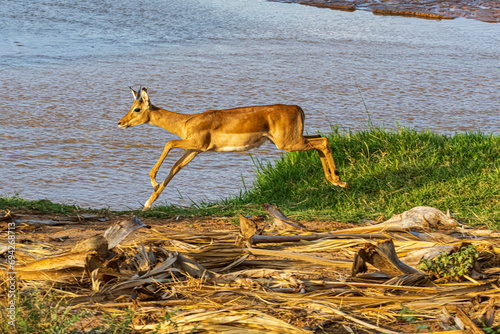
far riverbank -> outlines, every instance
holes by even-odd
[[[474,19],[485,22],[500,22],[500,5],[498,1],[494,0],[435,0],[431,1],[423,0],[390,0],[386,1],[372,0],[271,0],[269,1],[292,3],[297,3],[305,5],[347,11],[363,10],[370,11],[377,15],[412,16],[429,19],[452,19],[462,17],[470,19]]]

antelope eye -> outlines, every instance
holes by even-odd
[[[132,111],[136,112],[140,112],[142,110],[140,108],[136,108]]]

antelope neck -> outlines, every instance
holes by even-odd
[[[184,137],[184,127],[185,123],[192,115],[188,115],[174,112],[152,106],[151,109],[149,124],[155,125],[160,127],[182,138]]]

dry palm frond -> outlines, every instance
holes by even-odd
[[[134,270],[141,272],[148,271],[152,268],[157,264],[157,260],[152,248],[151,244],[148,251],[141,240],[140,247],[136,245],[136,252],[130,253],[132,254],[125,253],[130,262],[130,264]]]
[[[97,276],[99,269],[94,269],[96,270],[92,271],[90,278],[91,278],[92,286],[92,291],[97,292],[99,292],[100,286],[102,281],[98,280]]]
[[[320,265],[329,266],[340,268],[347,268],[351,267],[350,261],[342,260],[331,260],[297,253],[262,249],[250,248],[252,249],[246,249],[249,253],[255,255],[272,256],[308,262]]]
[[[177,253],[170,253],[168,258],[163,261],[162,263],[158,263],[156,266],[139,277],[140,279],[151,277],[155,277],[166,272],[170,274],[167,276],[171,276],[172,270],[170,270],[174,268],[171,268],[173,264],[177,261],[178,255]],[[174,271],[176,271],[175,268]]]
[[[322,239],[312,241],[304,241],[297,245],[289,245],[283,248],[287,251],[292,251],[302,253],[332,252],[344,251],[347,249],[355,251],[359,250],[367,241],[366,239],[346,239],[342,240]]]
[[[196,327],[196,332],[221,333],[249,333],[253,334],[278,333],[311,333],[310,331],[304,330],[277,319],[267,314],[252,310],[243,310],[233,311],[224,309],[215,311],[201,312],[192,313],[188,312],[177,314],[171,318],[171,323],[161,325],[157,333],[187,333]],[[137,327],[136,330],[152,330],[157,328],[157,325],[148,325],[150,326]]]
[[[111,249],[118,245],[124,238],[134,231],[143,227],[150,228],[143,223],[135,216],[128,219],[122,221],[118,221],[114,224],[113,224],[107,229],[103,235],[103,237],[107,240],[109,249]]]
[[[47,244],[19,245],[19,249],[29,253],[16,268],[23,287],[55,288],[67,291],[66,296],[76,308],[91,308],[96,312],[100,310],[119,310],[130,306],[134,308],[134,317],[144,315],[147,320],[144,325],[136,325],[136,329],[145,333],[154,331],[159,326],[159,333],[187,333],[196,327],[196,332],[217,333],[310,333],[309,329],[333,320],[370,331],[392,333],[390,327],[401,318],[402,305],[412,311],[415,318],[436,323],[442,320],[439,316],[447,312],[449,334],[461,332],[453,320],[461,307],[472,309],[466,315],[476,323],[488,321],[489,328],[495,328],[499,323],[496,301],[500,300],[498,235],[492,233],[478,238],[473,230],[436,233],[410,233],[395,219],[385,224],[333,232],[343,239],[321,239],[304,241],[300,234],[272,240],[289,240],[285,243],[261,243],[258,248],[242,248],[234,244],[238,231],[216,231],[192,235],[185,233],[162,233],[151,229],[144,232],[140,244],[133,240],[116,248],[105,256],[96,251],[100,243],[87,243],[86,251],[74,252]],[[446,284],[435,281],[430,282],[428,276],[419,274],[407,275],[404,266],[398,262],[415,266],[424,252],[459,247],[465,237],[479,252],[476,265],[477,273],[470,275],[470,281]],[[377,262],[366,266],[366,274],[350,277],[354,256],[363,250],[371,255],[380,244],[371,239],[375,232],[391,240],[391,276],[377,270]],[[158,324],[159,317],[174,309],[178,311],[168,321]],[[427,219],[416,223],[426,228],[439,225],[441,221],[431,222]],[[341,235],[352,231],[367,233],[363,235]],[[415,255],[413,262],[409,261],[411,255]]]
[[[18,266],[16,269],[20,271],[39,271],[55,269],[61,269],[65,268],[74,267],[84,268],[86,259],[88,252],[82,252],[80,253],[70,253],[54,257],[50,257],[34,262],[32,262],[22,266]]]

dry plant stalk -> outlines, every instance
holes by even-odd
[[[68,299],[73,308],[108,309],[134,307],[136,317],[144,317],[144,323],[135,327],[143,333],[154,332],[159,323],[147,319],[161,318],[166,311],[177,310],[169,323],[160,324],[159,333],[189,332],[196,326],[196,332],[253,333],[313,333],[315,327],[330,321],[342,321],[350,326],[382,333],[397,333],[390,327],[401,318],[402,305],[412,311],[414,318],[443,325],[443,329],[449,333],[464,333],[454,320],[456,315],[470,331],[481,321],[493,328],[499,325],[496,300],[500,299],[500,270],[496,267],[486,269],[486,263],[494,263],[497,267],[499,237],[493,234],[479,240],[476,235],[468,241],[475,245],[490,245],[478,259],[474,281],[449,284],[434,282],[414,267],[417,258],[445,251],[453,252],[460,243],[456,238],[473,235],[475,231],[455,230],[448,221],[445,230],[435,231],[443,222],[426,217],[424,223],[415,224],[420,231],[423,225],[427,233],[441,233],[452,241],[443,248],[436,239],[425,241],[410,233],[413,229],[403,220],[423,211],[419,209],[391,221],[373,226],[331,232],[326,235],[312,234],[301,227],[291,230],[285,222],[287,235],[279,235],[264,229],[260,220],[239,217],[249,225],[240,232],[242,245],[235,245],[238,232],[223,231],[194,235],[183,233],[162,233],[148,229],[140,244],[134,240],[116,247],[123,232],[117,233],[118,238],[110,242],[106,234],[81,244],[69,251],[54,257],[33,245],[18,245],[38,258],[22,266],[21,277],[25,285],[44,287],[49,283],[73,292]],[[283,221],[290,221],[277,208],[269,206],[267,210]],[[411,254],[413,266],[403,260]],[[389,237],[386,241],[374,242],[375,238]],[[130,226],[144,226],[132,220]],[[114,225],[113,229],[120,231],[123,225]]]

